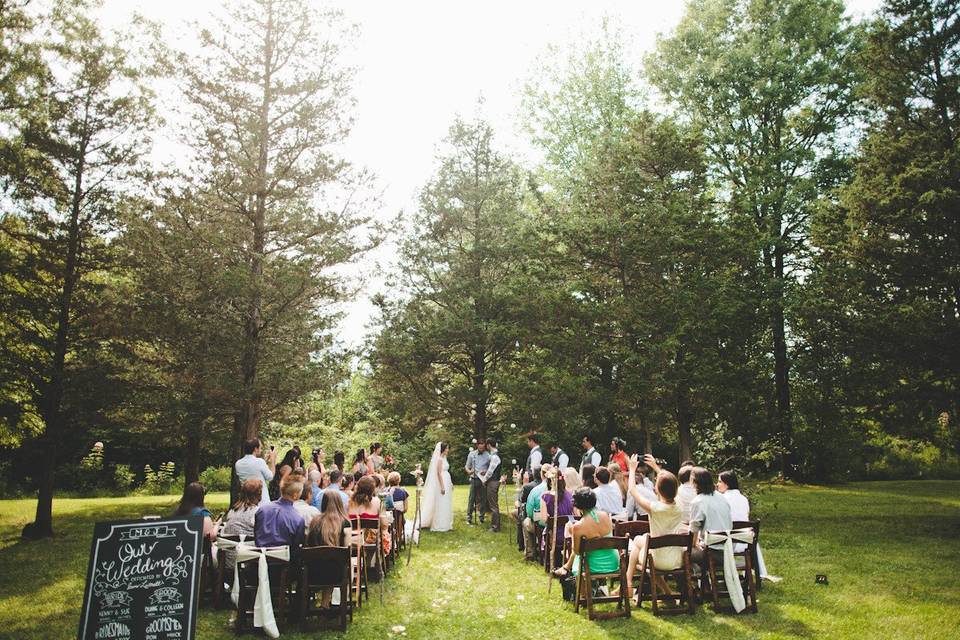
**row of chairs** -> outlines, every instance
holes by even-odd
[[[390,528],[392,543],[386,553],[380,535],[380,519],[352,517],[351,523],[361,542],[341,546],[305,546],[291,552],[290,562],[268,557],[271,599],[277,623],[299,623],[305,630],[313,619],[336,621],[334,629],[346,630],[348,621],[352,622],[354,609],[362,607],[364,600],[369,601],[371,574],[376,569],[381,582],[396,564],[407,544],[403,512],[396,511]],[[235,630],[240,634],[253,628],[253,611],[258,586],[257,559],[236,563],[239,592]],[[205,550],[201,582],[202,602],[207,601],[215,608],[227,607],[230,599],[223,585],[233,583],[234,576],[227,574],[226,563],[213,561],[212,546],[208,543]],[[327,608],[317,607],[324,591],[339,589],[339,602]],[[240,536],[220,536],[225,539],[240,542]],[[368,537],[375,541],[366,542]]]
[[[630,616],[631,599],[642,609],[643,601],[649,601],[653,615],[685,613],[694,614],[698,600],[709,597],[716,612],[733,611],[726,585],[722,555],[717,552],[707,552],[706,572],[691,563],[694,534],[676,534],[650,537],[646,558],[641,558],[640,571],[633,576],[634,594],[627,594],[625,588],[627,576],[630,540],[650,532],[648,517],[644,515],[637,520],[615,522],[613,536],[582,541],[579,552],[581,571],[577,578],[574,600],[576,612],[585,605],[590,619]],[[732,529],[752,529],[753,541],[734,553],[737,564],[737,578],[742,588],[748,612],[757,613],[757,591],[761,587],[757,554],[760,526],[759,521],[735,521]],[[564,537],[564,543],[553,547],[551,537],[554,531],[561,531],[570,517],[550,517],[545,527],[541,528],[538,559],[546,570],[563,564],[573,551],[570,539]],[[588,558],[590,553],[602,549],[616,549],[622,560],[617,571],[606,573],[591,573]],[[681,567],[670,570],[657,569],[653,563],[652,550],[679,547],[682,551]],[[617,595],[609,595],[596,588],[596,583],[604,583],[608,590],[615,580],[621,587]],[[616,603],[616,612],[596,612],[595,604]],[[551,547],[557,550],[552,565],[548,560]]]

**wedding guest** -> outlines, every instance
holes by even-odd
[[[541,497],[541,505],[540,520],[546,523],[556,512],[557,518],[555,531],[557,550],[562,553],[563,546],[562,542],[568,522],[572,520],[573,510],[572,494],[566,487],[564,475],[555,470],[547,480],[548,487]],[[556,484],[556,491],[559,501],[554,497],[554,484]],[[549,550],[544,549],[545,557],[549,557]],[[556,501],[558,506],[554,507]]]
[[[580,465],[581,473],[586,465],[592,465],[595,469],[601,465],[601,454],[595,449],[592,438],[589,434],[584,434],[582,437],[582,445],[585,451]]]
[[[621,472],[626,473],[627,471],[627,456],[625,452],[626,442],[622,438],[614,437],[611,442],[610,448],[611,452],[610,462],[616,463],[619,467]]]
[[[343,451],[338,450],[334,452],[334,466],[342,473],[344,472],[345,462],[345,455]]]
[[[691,560],[700,565],[706,572],[707,552],[699,537],[702,531],[730,531],[732,527],[732,520],[730,506],[726,499],[716,492],[712,475],[709,471],[701,467],[695,467],[692,471],[692,479],[697,491],[697,497],[692,501],[691,518],[689,525],[690,531],[697,534],[695,541],[698,546],[691,552]],[[718,543],[710,547],[710,552],[716,552],[722,563],[722,555],[723,543]]]
[[[491,526],[489,530],[492,532],[500,532],[499,492],[501,467],[501,460],[497,450],[495,441],[491,438],[486,438],[486,444],[489,451],[490,449],[490,462],[486,471],[480,474],[480,479],[486,491],[487,503],[487,508],[491,515]]]
[[[605,512],[612,517],[621,516],[625,513],[624,500],[618,484],[611,478],[609,470],[604,467],[600,467],[596,472],[596,481],[597,485],[594,491],[596,498],[596,508],[601,511]]]
[[[557,444],[553,444],[550,446],[550,450],[552,457],[551,462],[553,466],[558,467],[561,471],[565,471],[569,465],[569,457]]]
[[[739,491],[739,479],[733,471],[724,471],[719,474],[716,488],[730,505],[732,521],[750,521],[750,506],[748,498]],[[778,577],[771,577],[768,572],[759,542],[756,547],[758,571],[761,579],[768,579],[774,581],[779,581]],[[744,543],[736,543],[733,548],[739,553],[747,547]]]
[[[269,486],[269,493],[272,500],[277,500],[280,496],[281,492],[280,488],[287,476],[295,469],[299,469],[303,466],[299,447],[296,446],[288,450],[280,464],[277,466],[277,470]]]
[[[343,476],[341,480],[341,484],[342,490],[348,497],[348,509],[349,507],[349,498],[353,495],[356,483],[356,477],[352,473],[348,473]]]
[[[395,471],[391,471],[387,478],[390,493],[393,499],[394,505],[394,509],[402,513],[406,513],[409,494],[404,488],[400,486],[401,476],[399,472]]]
[[[534,560],[537,547],[537,525],[543,526],[544,522],[540,518],[541,502],[542,496],[548,486],[545,480],[541,480],[538,484],[531,489],[525,503],[525,510],[526,516],[523,522],[524,536],[524,551],[526,560]],[[540,469],[542,476],[548,475],[553,466],[544,464]]]
[[[380,538],[385,547],[384,551],[389,552],[389,522],[385,522],[380,513],[381,507],[381,500],[376,494],[376,482],[371,476],[364,476],[357,481],[355,490],[349,501],[348,516],[352,518],[377,518],[380,523]],[[376,532],[371,530],[364,533],[365,537],[364,544],[377,544]]]
[[[378,442],[375,442],[370,445],[370,454],[368,457],[368,463],[371,473],[379,473],[383,467],[384,459],[382,455],[383,451],[382,445]]]
[[[344,478],[343,474],[335,468],[330,471],[330,480],[329,489],[334,490],[341,497],[345,511],[348,507],[349,499],[349,494],[343,489],[342,481]]]
[[[351,540],[352,528],[339,494],[336,489],[326,489],[321,498],[322,512],[310,522],[306,536],[306,546],[348,546]],[[342,574],[343,568],[331,566],[326,563],[317,563],[309,566],[310,576],[329,584],[341,582],[343,578]],[[330,608],[334,588],[322,589],[320,603],[320,608]]]
[[[309,471],[307,477],[311,492],[311,499],[309,503],[312,506],[319,509],[320,501],[322,497],[322,490],[325,474],[317,470]]]
[[[582,486],[592,489],[596,488],[597,484],[595,477],[596,467],[591,464],[586,464],[581,467],[580,472]]]
[[[573,542],[573,552],[562,567],[555,570],[555,575],[562,577],[568,574],[578,575],[580,568],[580,547],[583,540],[612,536],[613,527],[612,520],[608,514],[596,509],[597,501],[595,492],[586,487],[582,487],[573,493],[573,505],[575,514],[579,513],[583,517],[569,527]],[[588,558],[591,572],[596,573],[616,572],[620,565],[620,555],[616,549],[602,549],[590,552]]]
[[[691,514],[692,504],[697,494],[696,489],[692,482],[692,471],[694,467],[690,465],[685,465],[680,467],[678,474],[678,481],[680,484],[677,497],[677,502],[681,509],[682,513],[682,520],[685,524],[689,524]]]
[[[237,500],[225,516],[223,525],[219,533],[223,535],[243,535],[252,537],[254,533],[254,518],[260,504],[263,481],[258,479],[250,479],[243,483]]]
[[[615,483],[619,488],[624,501],[628,495],[627,480],[627,468],[621,468],[617,462],[610,462],[607,467],[611,477],[611,483]]]
[[[628,461],[629,470],[628,485],[630,493],[637,505],[649,515],[650,532],[642,537],[631,541],[629,561],[627,568],[627,593],[632,594],[632,578],[636,568],[646,556],[649,538],[677,533],[681,530],[682,511],[675,501],[678,489],[678,479],[671,473],[659,468],[654,458],[649,455],[645,456],[646,463],[657,472],[657,480],[655,486],[656,499],[651,500],[640,490],[636,480],[636,473],[641,461],[637,455],[633,455]],[[683,550],[679,547],[668,547],[651,551],[655,569],[665,570],[679,569],[683,560]],[[667,592],[667,584],[658,576],[658,587]]]
[[[262,490],[261,502],[265,503],[270,501],[268,485],[275,476],[276,458],[276,450],[268,451],[265,458],[261,458],[261,441],[257,438],[244,442],[243,449],[244,456],[235,462],[235,470],[238,480],[242,484],[248,480],[257,479],[261,480]]]
[[[384,511],[392,513],[394,509],[394,504],[392,496],[387,490],[386,485],[386,481],[383,475],[375,472],[372,476],[375,482],[376,487],[375,491],[384,503]]]
[[[525,521],[527,517],[526,512],[526,504],[533,489],[541,483],[542,466],[527,482],[522,485],[516,497],[515,502],[517,526],[517,539],[519,550],[526,551]],[[520,471],[515,470],[514,473],[519,477]]]
[[[356,453],[352,471],[356,477],[357,474],[366,475],[370,473],[369,463],[365,449],[359,449]]]
[[[562,470],[566,488],[571,494],[583,485],[581,479],[576,469],[568,466]]]
[[[203,485],[198,482],[186,484],[182,497],[173,516],[191,516],[198,515],[203,516],[203,536],[211,541],[215,541],[217,536],[217,526],[213,523],[210,511],[206,509],[204,505],[205,491]]]
[[[263,481],[259,479],[249,479],[242,483],[238,499],[225,516],[224,522],[219,532],[220,535],[228,535],[245,536],[250,539],[254,538],[255,522],[255,516],[261,503]],[[236,550],[227,550],[224,554],[225,567],[231,576],[235,565]]]
[[[319,508],[312,505],[313,485],[310,481],[302,483],[303,489],[300,498],[294,502],[294,507],[304,520],[306,526],[320,513]]]
[[[294,507],[294,502],[303,494],[303,483],[294,478],[281,484],[281,497],[276,500],[260,506],[255,516],[255,542],[258,547],[290,546],[291,556],[295,556],[305,537],[305,523],[303,518]]]

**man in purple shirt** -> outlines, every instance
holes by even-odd
[[[292,504],[299,498],[303,490],[303,483],[298,480],[291,480],[284,483],[281,487],[281,496],[278,500],[261,505],[256,513],[254,530],[256,546],[264,547],[290,546],[291,556],[295,556],[304,540],[305,534],[305,524],[303,516],[298,513]]]

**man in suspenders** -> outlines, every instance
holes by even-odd
[[[541,468],[543,461],[543,454],[539,442],[539,435],[530,432],[527,436],[527,443],[530,450],[526,463],[525,468],[528,478],[533,477],[534,469]]]
[[[569,456],[557,445],[553,444],[550,448],[552,456],[552,462],[553,466],[563,471],[569,466]]]
[[[580,467],[581,475],[584,466],[589,464],[599,468],[601,461],[601,455],[595,448],[593,444],[592,437],[588,434],[584,434],[582,438],[582,445],[585,451]]]

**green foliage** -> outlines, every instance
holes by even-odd
[[[228,466],[209,466],[200,473],[199,481],[204,487],[207,492],[229,492],[231,487],[232,477],[232,467]]]
[[[155,470],[150,464],[144,465],[144,480],[137,492],[147,495],[167,495],[172,493],[176,493],[183,483],[181,478],[175,475],[176,467],[173,462],[162,462]]]
[[[113,480],[113,486],[116,491],[121,494],[125,494],[133,488],[136,480],[136,475],[132,468],[126,465],[117,465],[114,467]]]

